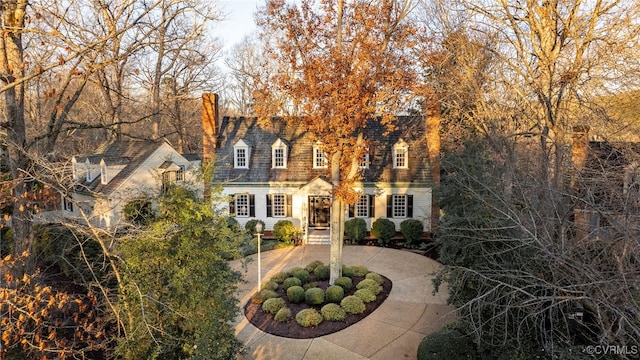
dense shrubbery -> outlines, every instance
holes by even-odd
[[[306,304],[311,305],[319,305],[323,303],[325,295],[324,291],[320,288],[315,287],[309,289],[305,291],[305,300]]]
[[[379,284],[383,284],[383,279],[381,275],[374,272],[370,272],[366,274],[365,278],[368,279],[374,280],[375,282]]]
[[[330,285],[325,291],[325,298],[327,302],[334,303],[338,303],[343,299],[344,295],[344,290],[341,286],[335,285]]]
[[[260,223],[262,226],[262,234],[264,231],[265,227],[265,223],[261,220],[256,219],[252,219],[246,222],[245,224],[245,228],[246,232],[252,236],[257,233],[256,228],[256,224]]]
[[[405,240],[408,245],[418,245],[422,237],[424,231],[424,227],[423,223],[419,220],[415,219],[407,219],[402,221],[400,225],[400,230]]]
[[[274,319],[277,322],[284,322],[288,320],[292,317],[292,313],[290,308],[286,307],[282,308],[275,314]]]
[[[330,278],[330,267],[327,265],[321,265],[316,267],[314,271],[314,275],[315,275],[317,280],[326,280]]]
[[[287,296],[290,302],[295,303],[299,303],[305,300],[305,289],[300,286],[292,286],[288,288],[287,287],[286,292]]]
[[[383,290],[382,286],[375,281],[376,280],[369,279],[365,279],[361,281],[356,285],[356,289],[360,290],[361,289],[367,289],[371,290],[374,294],[378,294]]]
[[[279,297],[275,298],[270,298],[264,301],[262,305],[262,310],[273,315],[275,315],[278,311],[286,306],[284,299],[283,299]]]
[[[324,319],[322,315],[315,309],[311,308],[301,310],[301,311],[296,314],[296,322],[300,325],[306,327],[316,326],[320,324]]]
[[[348,237],[352,244],[357,244],[366,236],[367,232],[367,226],[365,220],[360,218],[353,218],[345,222],[344,226],[346,237]]]
[[[310,274],[309,273],[306,269],[297,267],[291,270],[287,273],[291,276],[298,278],[302,283],[303,284],[308,282]]]
[[[273,236],[280,241],[290,244],[298,237],[300,233],[299,231],[290,220],[280,220],[273,226]]]
[[[454,329],[446,328],[426,336],[421,342],[418,349],[417,356],[417,360],[447,360],[451,359],[472,360],[477,358],[477,354],[472,340]]]
[[[270,280],[275,282],[279,284],[283,283],[285,279],[289,277],[287,273],[285,272],[278,272],[272,276]]]
[[[146,198],[139,199],[133,200],[127,203],[122,210],[124,218],[129,222],[136,225],[141,226],[145,226],[154,220],[156,215],[153,209],[152,204],[150,199]]]
[[[356,296],[360,298],[365,303],[367,303],[372,302],[376,300],[376,294],[368,288],[361,288],[363,289],[356,290],[354,294]]]
[[[352,276],[350,277],[364,277],[369,271],[365,266],[361,265],[353,265],[355,266],[351,266],[350,269]]]
[[[271,280],[264,282],[262,285],[262,289],[278,290],[279,284],[272,280]]]
[[[306,270],[310,273],[314,272],[317,267],[324,265],[322,261],[316,260],[314,260],[305,266],[305,270]]]
[[[334,303],[324,305],[321,309],[321,313],[324,319],[328,321],[344,321],[347,315],[346,311],[339,305]]]
[[[387,246],[396,233],[395,224],[391,220],[384,218],[378,218],[373,222],[371,231],[372,235],[376,237],[380,246]]]
[[[341,301],[340,306],[349,314],[359,314],[365,311],[366,307],[363,301],[358,297],[354,295],[351,295],[346,297]]]
[[[270,298],[275,298],[279,296],[274,290],[266,289],[262,289],[254,295],[250,300],[254,303],[261,304],[266,300]]]
[[[295,277],[290,277],[286,279],[285,279],[283,283],[282,283],[284,290],[286,290],[291,287],[294,286],[302,286],[302,282],[299,278]]]
[[[346,290],[350,290],[352,286],[352,279],[348,277],[344,276],[338,278],[334,281],[334,285],[336,285],[341,286],[346,292]]]

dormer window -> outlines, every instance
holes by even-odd
[[[327,168],[328,164],[327,154],[323,151],[321,142],[318,142],[314,145],[313,150],[313,168]]]
[[[408,146],[404,140],[400,139],[393,147],[392,152],[393,168],[400,169],[408,169]]]
[[[283,169],[287,168],[287,146],[281,139],[277,139],[271,146],[272,150],[272,168],[276,168]]]
[[[369,167],[369,156],[368,152],[367,152],[360,157],[359,162],[358,164],[360,169],[368,169]]]
[[[93,179],[91,175],[91,165],[89,160],[88,158],[85,162],[85,167],[86,175],[85,180],[86,178],[86,182],[91,182]]]
[[[247,169],[249,168],[249,162],[250,150],[248,144],[243,141],[244,140],[239,140],[234,146],[234,168]]]

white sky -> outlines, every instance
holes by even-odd
[[[227,15],[225,20],[216,24],[213,30],[213,35],[221,40],[223,47],[223,51],[227,51],[242,40],[247,35],[254,31],[256,27],[255,25],[254,14],[258,6],[263,4],[264,0],[219,0],[221,10]]]

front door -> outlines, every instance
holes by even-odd
[[[330,196],[309,196],[309,227],[320,228],[325,227],[329,227],[330,217]]]

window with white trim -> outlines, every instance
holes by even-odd
[[[405,141],[401,139],[393,146],[392,153],[393,168],[400,169],[404,169],[408,168],[408,146]]]
[[[249,217],[249,209],[250,203],[249,194],[236,194],[235,197],[235,216],[238,217]]]
[[[313,168],[326,168],[328,167],[328,163],[327,154],[322,149],[322,143],[318,142],[314,145],[313,150]]]
[[[403,218],[407,216],[407,202],[406,195],[394,195],[393,198],[393,217],[396,218]]]
[[[184,165],[179,165],[178,164],[179,168],[176,172],[176,181],[183,181],[185,180],[185,176],[186,166]]]
[[[249,168],[249,160],[250,152],[249,147],[243,140],[239,140],[234,146],[234,168],[247,169]]]
[[[273,217],[285,217],[286,215],[286,198],[285,194],[273,194],[272,201],[272,213]]]
[[[364,218],[370,217],[369,216],[369,212],[370,206],[369,202],[370,196],[368,195],[361,195],[358,201],[355,205],[355,217]]]
[[[359,168],[364,169],[368,169],[369,167],[369,154],[367,153],[360,158],[359,163]]]
[[[287,167],[287,146],[281,139],[277,139],[272,146],[272,168],[279,168],[283,169]]]

